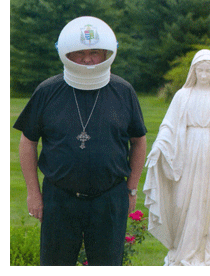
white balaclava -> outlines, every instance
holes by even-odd
[[[111,69],[111,65],[115,58],[117,50],[117,41],[114,33],[110,27],[103,21],[97,18],[88,16],[84,16],[75,19],[68,23],[63,29],[60,34],[58,41],[57,47],[59,55],[61,60],[64,65],[64,79],[68,85],[78,89],[85,90],[90,90],[99,89],[103,87],[109,83],[110,79]],[[66,55],[71,52],[83,50],[88,50],[90,49],[102,49],[107,50],[107,55],[105,61],[99,64],[93,65],[81,65],[74,62],[68,59]]]

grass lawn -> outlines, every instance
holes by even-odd
[[[11,213],[10,218],[11,226],[17,227],[21,227],[23,220],[26,225],[33,225],[38,224],[36,220],[28,216],[26,200],[26,188],[19,161],[18,148],[21,133],[13,128],[12,127],[18,116],[29,99],[15,99],[11,99],[11,133],[10,131],[11,140],[10,153],[11,165],[10,180],[11,178],[10,201],[10,211]],[[141,96],[139,99],[143,113],[146,126],[148,131],[147,136],[147,154],[149,152],[158,132],[159,126],[166,112],[168,105],[156,97],[152,96]],[[151,236],[147,236],[141,245],[137,245],[139,253],[131,258],[134,266],[162,266],[164,262],[164,258],[167,252],[167,250],[161,243]],[[146,168],[144,168],[141,179],[140,179],[137,203],[136,209],[140,209],[147,217],[148,211],[144,206],[144,199],[145,197],[142,191],[146,174]],[[40,182],[42,182],[43,176],[40,171],[39,174]],[[39,146],[39,152],[40,150],[40,144]]]

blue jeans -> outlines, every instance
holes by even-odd
[[[122,265],[123,252],[128,212],[129,202],[127,185],[126,180],[98,197],[90,199],[81,199],[73,196],[67,191],[57,187],[44,181],[43,186],[43,198],[44,204],[43,221],[41,229],[41,240],[40,261],[42,266],[72,266],[76,264],[83,238],[84,236],[85,249],[89,265],[104,266],[118,266]]]

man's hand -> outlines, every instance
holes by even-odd
[[[137,189],[142,170],[143,170],[145,160],[146,150],[146,138],[147,137],[144,136],[140,137],[135,137],[130,139],[131,144],[130,151],[130,160],[131,173],[129,177],[128,178],[127,185],[128,189]],[[129,194],[129,207],[128,212],[129,214],[135,210],[136,205],[137,195],[133,196]]]
[[[43,210],[43,204],[42,195],[40,191],[40,187],[38,178],[37,169],[38,158],[37,155],[37,148],[38,142],[36,142],[29,140],[22,132],[20,144],[19,146],[20,160],[22,171],[26,182],[28,194],[27,200],[28,208],[30,215],[38,219],[42,222]]]
[[[135,209],[136,205],[137,195],[133,196],[129,194],[129,205],[128,214],[132,213]]]
[[[29,215],[30,213],[33,217],[39,219],[41,223],[42,222],[43,214],[43,205],[42,194],[40,193],[36,193],[32,195],[28,195],[27,200]]]

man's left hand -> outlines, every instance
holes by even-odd
[[[135,209],[136,205],[137,195],[133,196],[129,194],[129,205],[128,214],[132,213]]]

